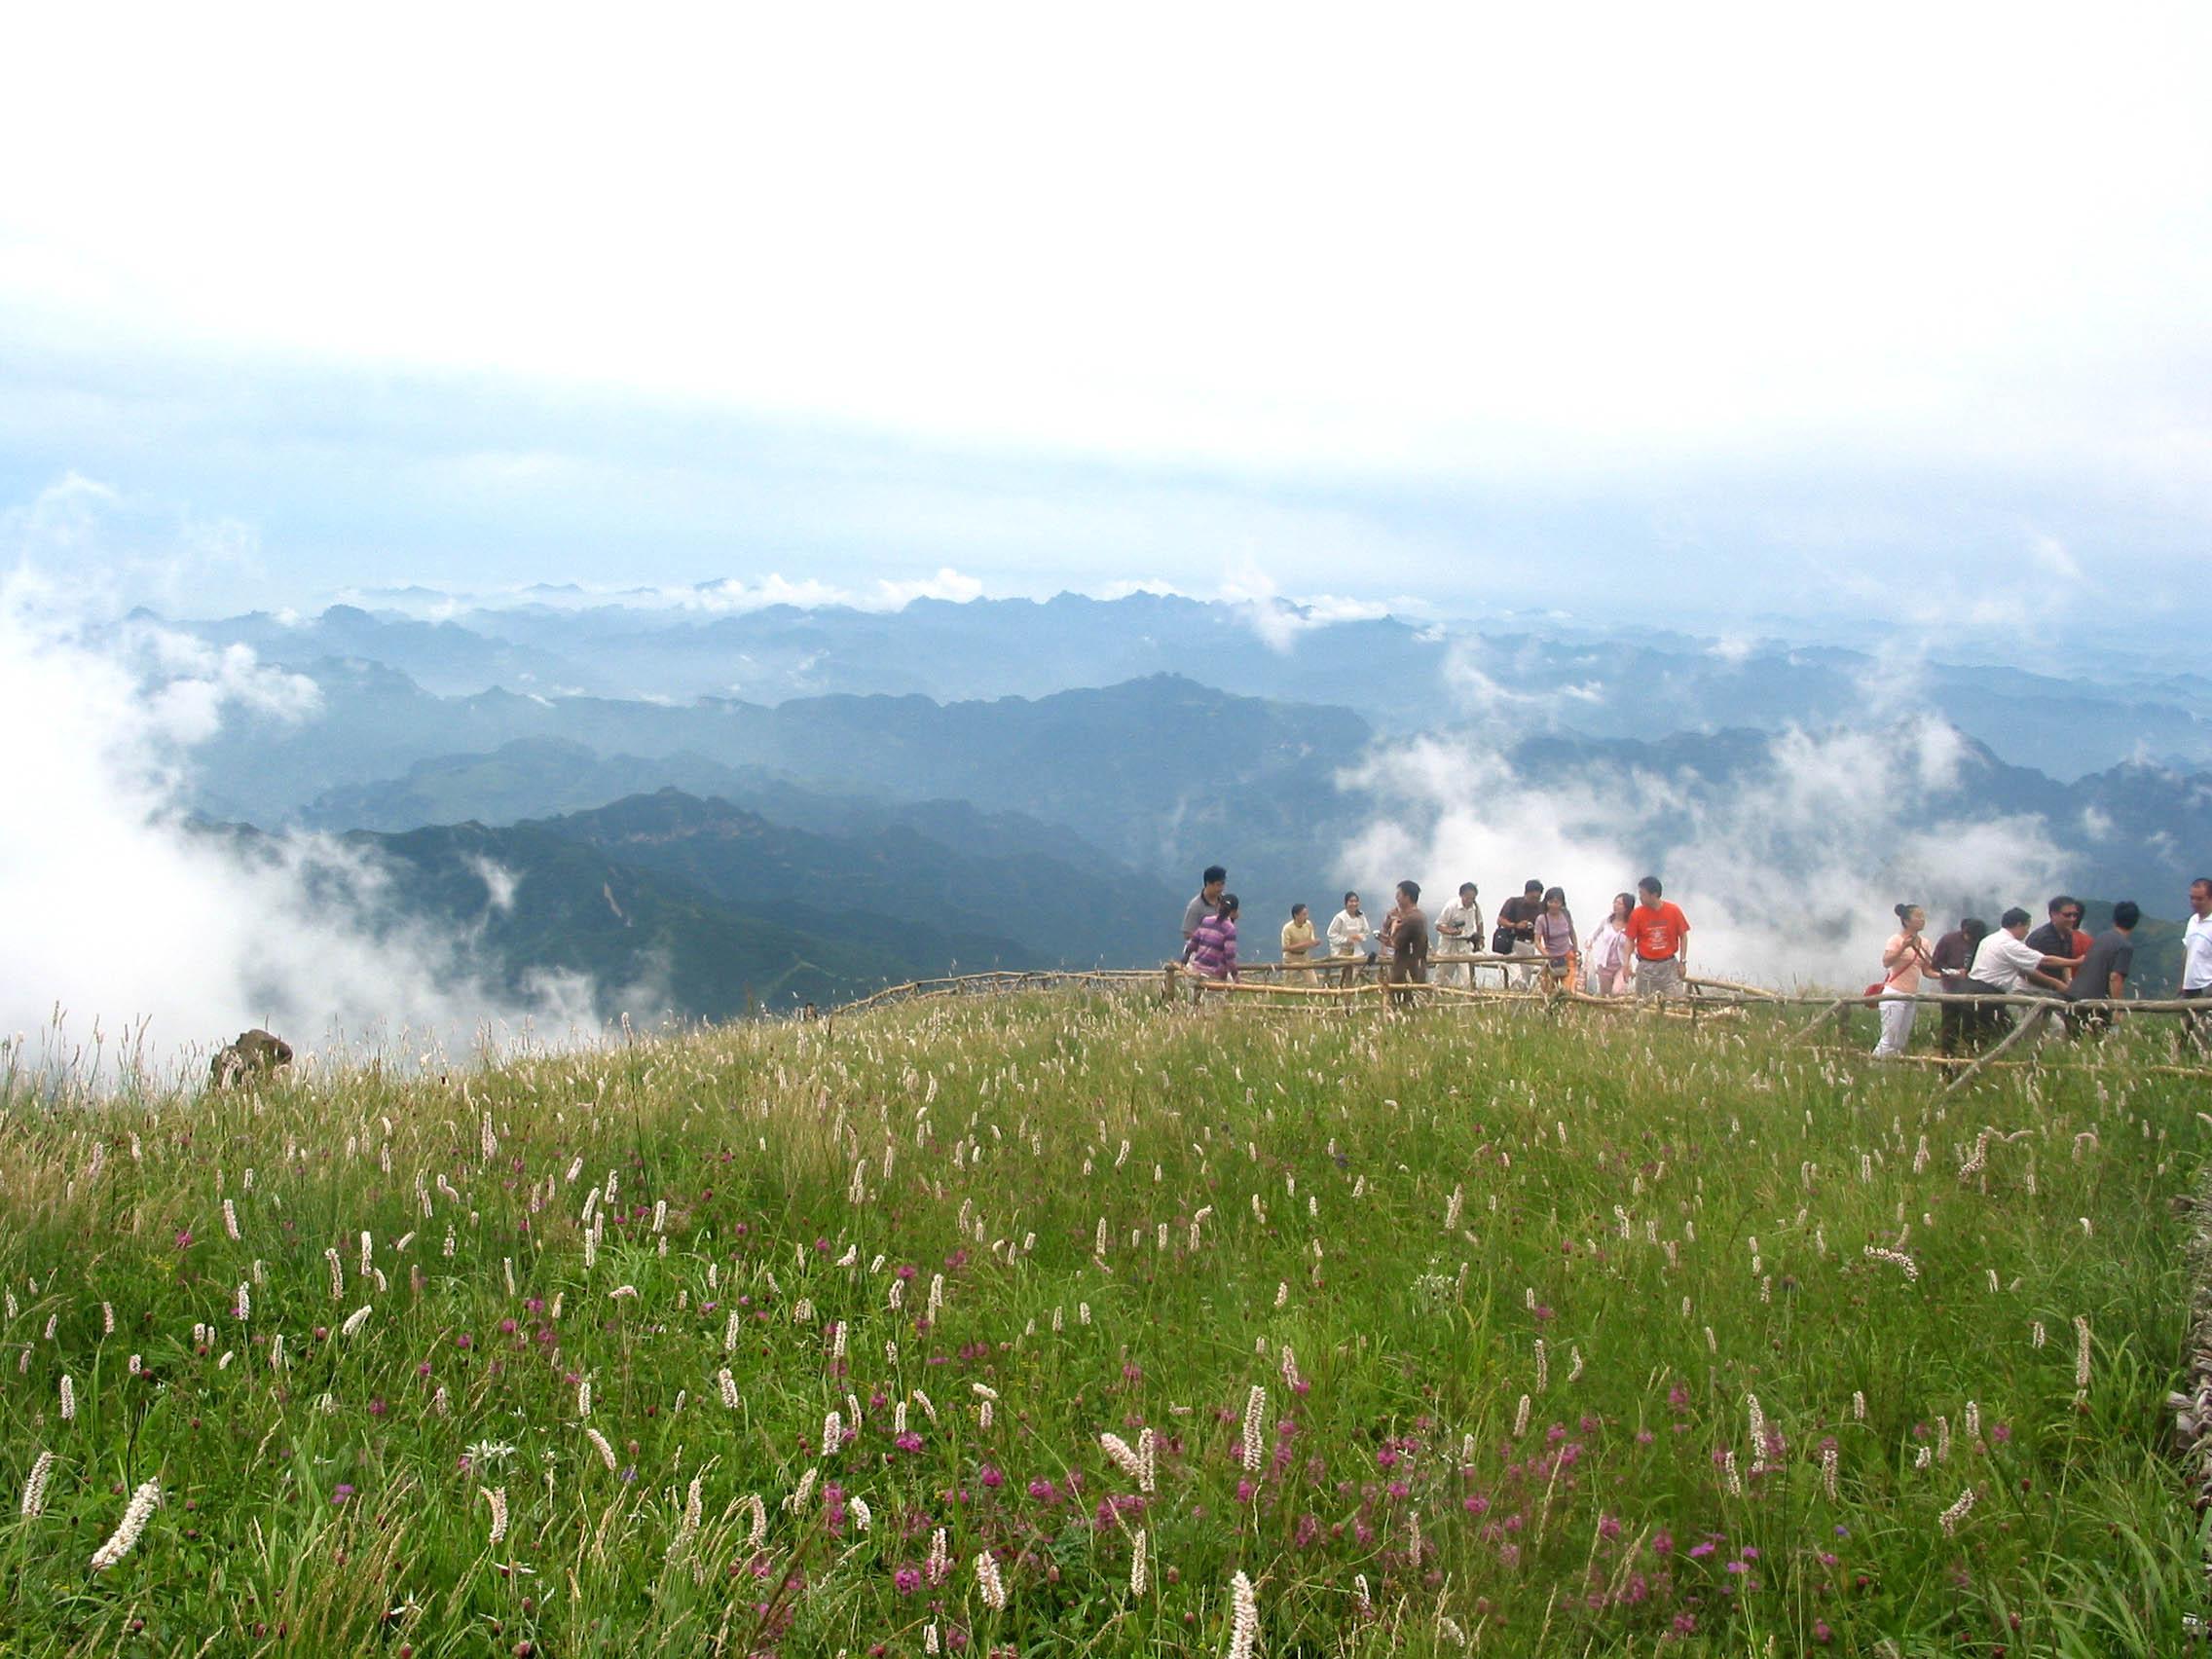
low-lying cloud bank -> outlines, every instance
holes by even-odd
[[[1411,874],[1441,902],[1463,878],[1478,881],[1487,917],[1530,875],[1564,888],[1583,938],[1606,913],[1612,895],[1656,872],[1692,920],[1691,971],[1771,984],[1856,987],[1877,977],[1880,945],[1895,929],[1894,903],[1922,903],[1935,929],[1949,928],[1964,909],[2036,903],[2058,883],[2063,858],[2037,819],[1929,811],[1928,797],[1961,784],[1968,752],[1950,725],[1923,715],[1875,729],[1787,730],[1769,739],[1764,762],[1726,787],[1639,767],[1593,762],[1550,773],[1513,765],[1498,746],[1427,737],[1379,754],[1343,782],[1378,801],[1377,823],[1344,849],[1342,868],[1356,880],[1383,870]]]
[[[244,711],[294,721],[315,719],[319,699],[313,682],[265,666],[243,647],[220,649],[142,622],[93,633],[84,624],[86,590],[22,542],[18,516],[15,564],[0,578],[0,707],[9,711],[8,784],[0,803],[0,1041],[20,1035],[31,1059],[63,1057],[102,1035],[108,1064],[120,1047],[135,1048],[152,1071],[166,1075],[251,1024],[277,1030],[303,1053],[319,1045],[375,1048],[410,1061],[439,1049],[595,1030],[591,986],[573,977],[538,981],[518,996],[495,987],[468,936],[407,918],[389,904],[386,873],[370,859],[327,836],[237,834],[188,824],[176,805],[195,747]],[[486,905],[514,903],[512,889],[487,877]]]

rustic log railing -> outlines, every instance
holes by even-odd
[[[1882,995],[1781,992],[1732,979],[1684,975],[1681,996],[1663,999],[1635,995],[1596,996],[1568,982],[1542,958],[1484,952],[1430,956],[1427,980],[1392,981],[1387,959],[1323,958],[1306,963],[1263,963],[1242,967],[1236,980],[1210,979],[1173,961],[1152,969],[1000,970],[905,981],[826,1012],[849,1015],[894,1002],[997,995],[1031,990],[1089,987],[1126,992],[1150,985],[1165,1000],[1239,1004],[1259,1010],[1404,1009],[1414,1006],[1500,1006],[1559,1010],[1572,1008],[1686,1020],[1694,1025],[1708,1017],[1739,1018],[1749,1010],[1819,1009],[1812,1021],[1791,1034],[1789,1042],[1803,1041],[1850,1011],[1889,1001],[1985,1010],[2019,1009],[2029,1011],[1989,1052],[1968,1058],[1903,1056],[1920,1063],[1963,1068],[1947,1080],[1945,1093],[1958,1090],[1992,1067],[2027,1063],[2004,1057],[2054,1017],[2105,1013],[2175,1017],[2212,1034],[2212,1006],[2201,1000],[2101,998],[2067,1000],[2045,995],[1926,992]],[[1496,984],[1439,983],[1434,969],[1460,966],[1498,974]],[[2212,1077],[2212,1067],[2159,1066],[2161,1074]]]

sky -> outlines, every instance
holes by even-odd
[[[32,162],[0,174],[0,509],[22,513],[73,477],[113,493],[158,540],[208,539],[221,550],[181,595],[127,571],[117,597],[219,611],[378,585],[933,580],[1014,594],[1153,580],[1201,595],[1251,581],[1460,613],[1531,606],[1717,626],[1753,614],[2014,620],[2037,608],[2131,606],[2200,622],[2212,494],[2212,13],[2182,5],[2101,9],[1868,7],[1839,17],[1769,7],[1377,10],[1355,31],[1319,10],[1117,8],[1110,18],[1027,6],[897,14],[651,12],[610,29],[549,27],[541,12],[394,7],[362,20],[283,7],[193,17],[48,7],[0,26],[0,146]]]

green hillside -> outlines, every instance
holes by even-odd
[[[1788,1046],[1782,1024],[1681,1026],[1638,1015],[1290,1017],[1130,1000],[940,1001],[819,1022],[757,1022],[413,1080],[314,1060],[258,1095],[128,1097],[88,1112],[0,1053],[0,1328],[18,1359],[0,1387],[0,1479],[10,1484],[0,1649],[12,1655],[1223,1653],[1243,1617],[1261,1654],[2183,1654],[2202,1604],[2201,1538],[2164,1407],[2189,1345],[2184,1215],[2206,1151],[2200,1079],[2159,1075],[2172,1039],[2142,1022],[2040,1073],[2009,1072],[1946,1104],[1927,1073]]]
[[[583,841],[535,825],[498,829],[466,824],[387,835],[355,833],[345,843],[373,855],[384,879],[364,916],[380,928],[428,920],[471,940],[473,954],[494,981],[519,994],[544,975],[573,974],[592,980],[602,1014],[649,1021],[670,1014],[686,1018],[725,1018],[756,1007],[787,1010],[804,1003],[832,1004],[896,981],[944,973],[951,966],[1026,968],[1039,962],[1013,940],[977,929],[914,922],[896,931],[831,893],[763,893],[749,904],[719,898],[677,876],[610,858]],[[495,903],[490,879],[511,883],[511,903]]]
[[[840,835],[788,828],[723,800],[702,800],[668,789],[539,823],[534,827],[575,840],[634,866],[673,876],[725,903],[748,907],[827,907],[873,914],[877,936],[894,940],[914,929],[941,933],[951,921],[1014,940],[1033,961],[1073,966],[1149,967],[1172,952],[1185,898],[1068,838],[1008,851],[990,845],[991,821],[952,803],[939,804],[946,825],[942,840],[898,819]]]

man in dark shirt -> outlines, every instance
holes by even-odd
[[[1209,866],[1202,872],[1200,891],[1187,903],[1182,926],[1183,946],[1187,952],[1193,935],[1203,920],[1214,913],[1218,906],[1226,886],[1226,869],[1219,866]]]
[[[1942,936],[1933,948],[1931,964],[1939,980],[1938,989],[1947,994],[1963,994],[1974,952],[1989,931],[1986,922],[1977,917],[1966,917],[1956,929]],[[1950,1056],[1973,1027],[1976,1013],[1965,1005],[1945,1003],[1940,1010],[1939,1051]]]
[[[1497,919],[1497,931],[1510,955],[1532,957],[1536,956],[1535,922],[1543,913],[1543,883],[1534,877],[1526,881],[1522,897],[1508,898],[1500,906]],[[1517,982],[1525,986],[1534,981],[1531,970],[1517,969],[1514,976]]]
[[[2084,913],[2082,902],[2070,896],[2061,895],[2050,899],[2046,911],[2046,923],[2028,934],[2025,943],[2046,955],[2076,960],[2089,941],[2076,938]]]
[[[2120,999],[2124,993],[2125,981],[2132,965],[2133,946],[2131,935],[2141,916],[2139,904],[2131,901],[2121,901],[2114,906],[2113,927],[2092,940],[2069,987],[2072,1000]],[[2084,1028],[2100,1031],[2109,1025],[2115,1010],[2085,1010],[2082,1017]]]

